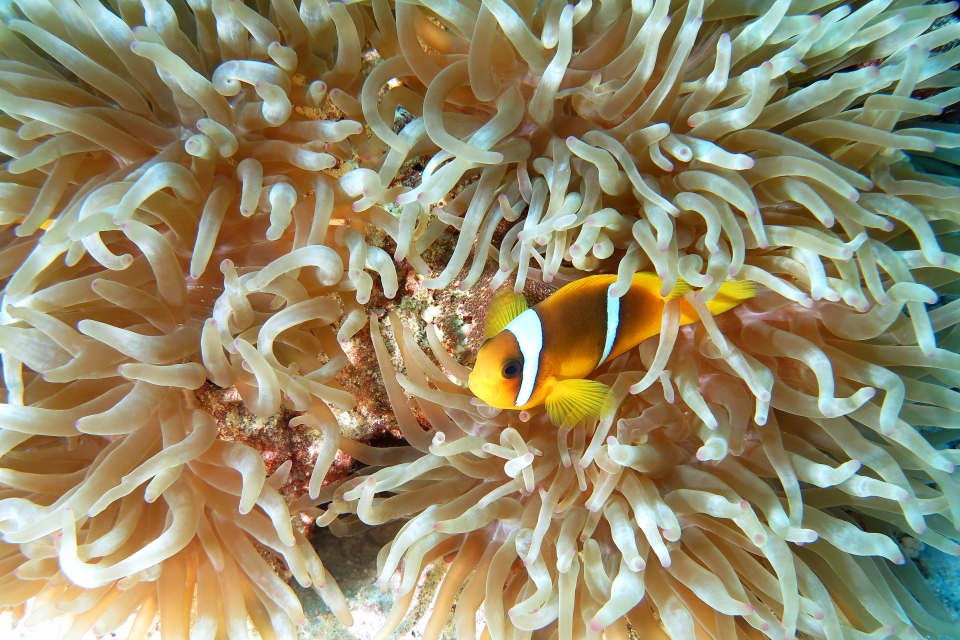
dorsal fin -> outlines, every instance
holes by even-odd
[[[510,288],[505,288],[496,294],[488,307],[484,323],[484,339],[490,339],[499,333],[515,318],[528,309],[528,305],[526,299],[523,295],[517,294]]]

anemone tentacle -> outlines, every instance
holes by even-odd
[[[0,604],[30,625],[62,616],[65,639],[114,631],[133,615],[129,638],[142,638],[158,614],[164,637],[246,638],[248,619],[267,637],[296,638],[304,607],[264,556],[318,593],[343,625],[352,624],[350,605],[296,523],[305,518],[342,535],[397,519],[407,522],[377,560],[378,585],[399,584],[394,611],[377,637],[386,638],[400,626],[423,568],[455,552],[422,637],[439,638],[454,600],[457,637],[474,639],[482,607],[486,637],[628,638],[746,638],[957,637],[960,632],[896,541],[905,536],[960,555],[960,489],[953,433],[960,410],[960,246],[957,3],[904,0],[609,1],[299,0],[12,0],[0,3],[0,350],[5,401],[0,407]],[[598,421],[558,430],[542,410],[498,411],[469,396],[469,364],[428,327],[429,354],[395,296],[410,286],[482,298],[484,289],[557,287],[592,273],[618,274],[609,295],[622,296],[638,271],[656,271],[667,296],[682,277],[702,322],[679,327],[679,300],[666,305],[660,335],[599,368],[593,377],[613,388],[617,409]],[[197,391],[209,381],[233,394],[254,417],[316,432],[307,474],[230,438]],[[359,400],[336,383],[361,348],[378,364],[404,447],[376,448],[347,437],[339,427]],[[754,282],[761,295],[714,319],[707,307],[729,279]],[[391,311],[392,343],[373,316],[370,311]],[[371,466],[343,474],[345,457]]]

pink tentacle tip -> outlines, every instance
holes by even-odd
[[[597,632],[601,631],[603,629],[603,625],[598,621],[595,618],[592,622],[591,620],[590,626],[591,630]]]
[[[441,530],[441,526],[439,522],[438,522],[433,525],[433,529],[436,531],[440,531]]]

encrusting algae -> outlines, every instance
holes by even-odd
[[[251,624],[263,637],[296,638],[306,619],[302,603],[276,567],[320,596],[345,628],[353,623],[351,607],[307,538],[314,525],[342,536],[394,521],[403,525],[377,557],[376,584],[395,599],[377,638],[386,640],[403,624],[424,569],[448,559],[421,637],[439,639],[452,609],[456,638],[682,640],[915,638],[960,635],[960,630],[897,542],[906,538],[960,556],[960,489],[953,429],[960,425],[960,149],[957,3],[914,0],[631,0],[403,0],[5,0],[0,3],[0,348],[5,403],[0,404],[0,604],[26,627],[58,619],[64,640],[128,628],[127,639],[143,638],[159,622],[163,638],[245,639]],[[273,428],[230,433],[224,397]],[[489,314],[480,301],[512,285],[515,295],[560,290],[537,307],[500,293]],[[287,427],[301,450],[282,463],[270,434]],[[508,393],[491,393],[493,375],[510,382]],[[522,358],[498,353],[511,335]],[[472,309],[467,318],[447,318],[454,306]]]

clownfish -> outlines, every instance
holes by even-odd
[[[659,333],[665,303],[692,290],[682,279],[668,296],[660,295],[662,281],[653,273],[636,273],[628,290],[621,298],[610,294],[616,275],[595,275],[572,282],[532,308],[528,308],[525,298],[508,290],[495,296],[485,318],[485,340],[480,348],[467,384],[473,394],[493,408],[525,410],[544,404],[551,420],[557,427],[570,428],[583,421],[599,418],[612,408],[613,393],[609,386],[587,378],[594,370]],[[728,281],[721,286],[715,298],[705,305],[714,316],[729,310],[755,295],[754,283],[746,281]],[[681,300],[681,326],[700,321],[696,311],[685,300]]]

